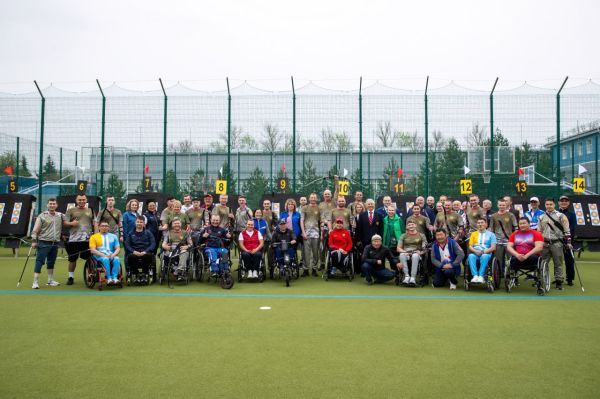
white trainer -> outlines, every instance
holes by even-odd
[[[409,284],[416,284],[416,278],[414,277],[410,277]]]
[[[409,276],[406,276],[403,281],[403,284],[409,284],[410,278]]]
[[[450,290],[456,290],[457,286],[456,284],[450,283]]]
[[[471,283],[475,283],[479,282],[478,280],[478,276],[475,275],[470,281]]]
[[[34,281],[32,285],[32,289],[39,289],[39,283],[36,281]]]
[[[60,283],[56,281],[52,280],[50,281],[48,281],[46,285],[49,286],[53,287],[60,286]]]

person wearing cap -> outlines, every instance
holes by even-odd
[[[365,247],[361,260],[361,267],[367,284],[372,286],[373,282],[380,284],[395,278],[395,272],[385,267],[385,261],[388,260],[392,268],[395,270],[399,268],[401,264],[393,255],[389,248],[382,245],[382,237],[376,233],[371,239],[371,243]]]
[[[344,218],[338,217],[335,221],[333,230],[330,232],[328,240],[328,245],[330,253],[331,264],[328,273],[334,276],[339,268],[344,273],[346,272],[346,268],[349,251],[352,249],[352,236],[349,230],[344,227]]]
[[[459,244],[453,239],[449,237],[447,232],[443,229],[438,229],[435,235],[435,241],[431,249],[431,260],[435,270],[435,274],[433,284],[434,287],[444,287],[449,280],[450,286],[450,290],[456,290],[458,282],[456,277],[460,276],[461,268],[461,263],[464,258],[464,253]]]
[[[537,230],[538,222],[539,217],[545,213],[539,209],[539,198],[534,196],[530,198],[530,210],[524,214],[528,219],[530,221],[530,225],[531,229]]]
[[[545,201],[546,212],[541,215],[538,220],[538,230],[544,238],[544,248],[542,252],[542,259],[548,260],[552,257],[554,268],[555,281],[557,290],[563,290],[563,272],[564,254],[565,250],[571,249],[571,239],[569,223],[567,217],[555,209],[555,200],[552,198],[547,198]]]
[[[295,249],[297,242],[297,236],[293,229],[289,228],[288,221],[283,217],[278,221],[278,226],[272,236],[272,245],[274,249],[275,260],[278,264],[282,264],[284,255],[280,245],[284,241],[291,245],[288,246],[287,252],[291,260],[295,260]],[[273,274],[274,270],[270,266],[269,271],[270,278],[273,279]]]
[[[575,237],[575,232],[577,224],[577,218],[574,211],[570,208],[570,200],[568,196],[563,195],[559,199],[559,212],[566,216],[569,223],[570,235],[573,240]],[[565,253],[565,258],[566,280],[568,285],[571,286],[573,285],[573,281],[575,277],[575,262],[572,251],[568,250]]]

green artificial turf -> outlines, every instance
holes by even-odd
[[[21,288],[15,288],[27,254],[22,250],[20,259],[12,259],[5,250],[0,253],[0,398],[42,397],[47,398],[215,397],[288,398],[486,397],[571,398],[597,397],[600,387],[597,377],[600,361],[600,255],[584,253],[578,264],[587,290],[583,293],[578,285],[540,299],[530,285],[523,284],[508,295],[502,290],[489,294],[478,287],[469,292],[430,288],[399,288],[392,284],[367,286],[362,280],[325,282],[320,278],[300,278],[287,288],[279,281],[237,284],[228,292],[215,285],[195,282],[187,286],[128,287],[97,292],[83,287],[79,265],[74,286],[66,286],[66,261],[57,263],[57,278],[64,285],[54,288],[43,287],[30,296],[33,262],[29,264]]]

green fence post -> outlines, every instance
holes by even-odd
[[[227,176],[226,178],[227,182],[227,186],[230,187],[231,153],[231,98],[229,82],[227,76],[226,80],[228,97],[228,110],[227,133],[228,140],[227,147]]]
[[[571,164],[572,172],[571,181],[573,181],[573,179],[576,175],[575,174],[575,140],[572,140],[571,143]]]
[[[240,158],[240,152],[238,147],[237,158],[237,173],[238,177],[237,186],[237,194],[240,194],[241,192],[240,183],[241,185],[241,178],[240,169],[241,165]]]
[[[429,126],[428,113],[428,86],[429,76],[427,76],[425,89],[424,96],[424,106],[425,128],[425,185],[424,189],[425,197],[429,196],[429,189],[430,181],[429,176],[430,172],[429,163],[429,135],[428,130]]]
[[[598,138],[600,134],[600,133],[596,133],[595,138],[595,186],[594,186],[596,194],[600,194],[600,190],[598,184],[598,176],[599,172],[598,167],[599,161],[599,157],[598,150],[599,152],[598,142]]]
[[[163,124],[163,152],[162,156],[163,160],[162,171],[163,176],[162,177],[162,189],[164,193],[166,189],[167,169],[166,163],[167,155],[167,122],[168,98],[161,78],[159,78],[160,85],[163,93],[164,99]]]
[[[561,182],[561,168],[560,145],[560,94],[562,90],[568,79],[567,75],[556,95],[556,198],[560,197],[562,191]]]
[[[294,81],[292,75],[291,79],[292,89],[292,94],[293,94],[292,98],[293,102],[292,103],[293,107],[292,120],[292,188],[293,192],[296,192],[296,99]]]
[[[96,79],[97,84],[102,98],[102,103],[101,126],[101,135],[100,158],[100,175],[99,194],[101,198],[104,194],[104,179],[105,169],[104,165],[105,149],[105,116],[106,98],[104,94],[101,86],[98,79]]]
[[[147,153],[143,152],[142,157],[142,163],[143,179],[146,177],[146,167],[145,169],[146,161],[146,154]]]
[[[174,169],[175,179],[177,182],[177,151],[174,151]]]
[[[20,165],[20,138],[18,135],[16,138],[16,181],[17,187],[19,187],[19,183]]]
[[[37,209],[37,213],[40,214],[42,210],[43,179],[43,153],[44,137],[45,115],[45,98],[37,82],[34,79],[34,83],[41,97],[41,110],[40,133],[39,158],[38,177],[38,188]]]
[[[497,77],[495,81],[489,97],[490,103],[490,158],[491,162],[490,167],[490,181],[488,185],[488,198],[493,198],[492,191],[493,184],[494,178],[495,165],[494,158],[494,114],[493,95],[499,78]]]
[[[362,191],[363,189],[363,145],[362,112],[362,77],[360,77],[359,84],[359,95],[358,99],[359,111],[359,186]]]

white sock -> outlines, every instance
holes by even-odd
[[[48,271],[48,281],[49,283],[53,281],[53,271]]]
[[[72,278],[74,278],[74,272],[67,272],[69,273],[69,277]]]
[[[39,282],[39,275],[40,274],[36,273],[34,275],[34,282],[37,283]]]

